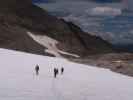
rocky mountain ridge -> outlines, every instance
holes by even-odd
[[[34,5],[33,5],[31,0],[22,0],[24,1],[18,0],[10,0],[12,1],[6,0],[1,0],[0,3],[0,46],[1,48],[5,48],[23,51],[31,53],[41,54],[55,56],[47,53],[43,51],[48,48],[46,47],[45,47],[37,42],[27,34],[28,31],[33,33],[35,35],[42,35],[42,36],[46,35],[58,41],[57,47],[61,50],[67,52],[76,54],[80,56],[86,56],[92,54],[106,53],[115,52],[115,51],[112,46],[112,45],[98,37],[89,35],[89,34],[84,32],[77,26],[70,22],[67,22],[61,19],[56,18],[56,17],[51,15],[42,9]]]

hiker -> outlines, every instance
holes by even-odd
[[[56,69],[57,71],[56,72],[58,76],[59,70],[58,72],[58,68]]]
[[[35,69],[36,73],[37,76],[39,73],[39,65],[36,65]]]
[[[61,69],[61,74],[63,74],[64,70],[63,66]]]
[[[54,75],[55,79],[58,73],[58,69],[56,68],[54,68]]]

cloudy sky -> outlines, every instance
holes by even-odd
[[[115,2],[119,3],[122,2],[126,4],[124,5],[128,6],[126,7],[132,9],[133,7],[132,8],[133,4],[133,0],[32,0],[34,4],[35,3],[53,3],[66,2],[64,3],[71,2],[91,2],[89,1],[93,2],[106,4],[104,3],[117,3]]]
[[[133,0],[127,0],[123,2],[113,2],[117,0],[115,0],[73,0],[32,0],[37,3],[39,2],[38,6],[39,6],[45,9],[51,13],[57,15],[55,16],[61,17],[68,21],[71,21],[82,28],[85,31],[92,34],[97,35],[103,38],[104,39],[109,41],[115,44],[133,44],[133,13],[123,13],[123,9],[125,8],[129,8],[129,10],[133,11]],[[89,2],[92,1],[94,2]]]
[[[118,2],[122,0],[82,0],[82,1],[94,1],[94,2]],[[63,1],[63,0],[33,0],[33,2],[49,2],[49,1],[53,1],[54,2],[54,1]],[[73,0],[73,1],[81,1],[81,0]],[[70,0],[67,0],[67,1],[70,1]],[[71,0],[72,1],[72,0]]]

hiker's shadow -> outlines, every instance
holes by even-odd
[[[63,97],[63,94],[60,88],[59,89],[59,85],[62,84],[58,82],[60,82],[58,77],[52,80],[52,84],[51,88],[54,98],[56,98],[56,100],[66,100],[65,97],[64,95]]]

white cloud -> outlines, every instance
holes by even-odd
[[[121,13],[121,9],[114,8],[110,7],[97,7],[93,8],[90,10],[85,11],[91,14],[91,15],[95,15],[106,16],[114,16],[122,14]]]

